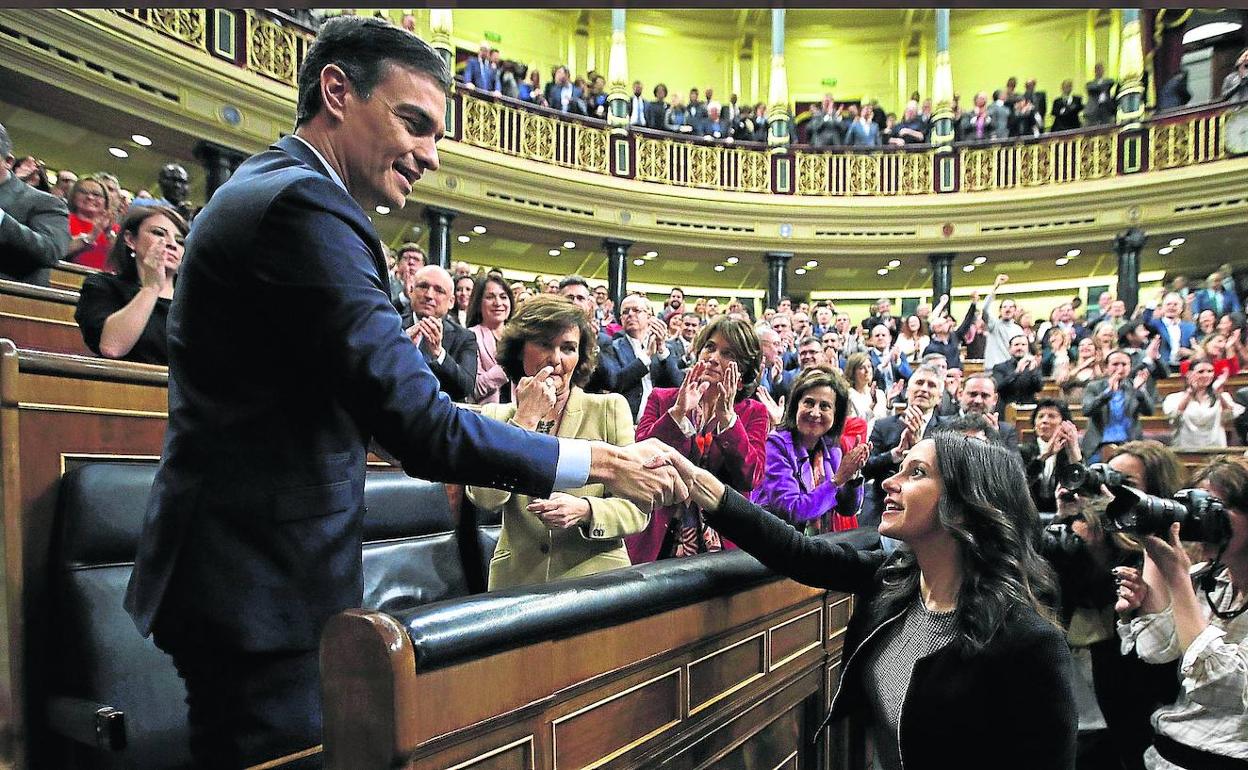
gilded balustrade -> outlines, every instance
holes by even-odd
[[[1216,104],[1156,117],[1141,124],[1103,127],[1015,141],[957,145],[942,150],[926,147],[820,151],[804,146],[770,150],[760,145],[705,141],[647,131],[611,132],[603,121],[573,117],[503,98],[463,91],[456,93],[452,106],[462,127],[452,135],[467,144],[558,167],[666,185],[731,192],[786,194],[823,197],[900,196],[955,192],[973,193],[1045,187],[1171,169],[1225,159],[1223,139],[1227,105]],[[296,85],[298,69],[313,35],[305,28],[263,10],[125,9],[114,12],[173,39],[290,86]],[[236,15],[229,27],[241,30],[244,55],[225,57],[221,44],[223,13]]]

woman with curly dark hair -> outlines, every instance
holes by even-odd
[[[1013,451],[956,433],[943,432],[916,444],[905,457],[898,472],[883,483],[886,495],[879,532],[905,543],[888,556],[879,550],[857,550],[847,542],[807,537],[755,505],[674,451],[660,459],[676,466],[712,525],[775,571],[811,586],[855,593],[854,612],[844,638],[842,675],[829,720],[855,716],[873,734],[877,768],[1072,768],[1077,727],[1068,647],[1046,599],[1055,592],[1052,574],[1033,547],[1027,522],[1036,517],[1020,460]]]
[[[634,443],[634,430],[628,403],[620,393],[587,394],[582,389],[595,368],[598,354],[597,335],[582,310],[557,295],[539,295],[527,301],[505,326],[497,348],[498,362],[514,384],[515,403],[481,405],[482,414],[526,429],[568,438],[600,440],[620,446]],[[544,500],[490,488],[469,486],[466,495],[481,509],[504,512],[502,530],[489,569],[490,590],[583,576],[630,565],[622,537],[645,529],[650,515],[628,500],[608,496],[603,485],[590,483],[582,488],[553,493]]]

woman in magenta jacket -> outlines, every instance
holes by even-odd
[[[762,359],[758,338],[749,322],[721,315],[702,328],[692,344],[698,358],[679,388],[657,388],[650,392],[637,426],[637,441],[655,436],[739,492],[747,496],[762,478],[769,419],[766,406],[750,397],[756,387]],[[646,530],[625,540],[633,564],[674,556],[734,547],[703,523],[700,509],[690,503],[656,509]]]
[[[794,381],[782,422],[767,438],[764,478],[751,495],[753,502],[810,535],[850,528],[863,496],[861,468],[869,455],[870,445],[864,442],[843,453],[840,440],[849,409],[848,384],[840,374],[826,367],[816,367],[803,371]]]

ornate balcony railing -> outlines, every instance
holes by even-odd
[[[1096,127],[1023,139],[958,144],[946,149],[927,146],[818,149],[800,144],[777,150],[758,143],[715,141],[641,129],[612,130],[601,120],[575,116],[494,95],[457,89],[447,116],[449,136],[469,145],[565,169],[665,185],[739,193],[764,193],[810,197],[898,196],[1005,191],[1107,179],[1208,163],[1226,157],[1223,138],[1227,113],[1243,105],[1216,103],[1157,115],[1138,125]],[[152,9],[124,9],[115,12],[203,52],[292,87],[314,33],[297,21],[274,11],[250,9]]]

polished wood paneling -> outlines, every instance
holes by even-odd
[[[761,677],[767,672],[766,659],[766,635],[759,633],[729,645],[691,663],[687,666],[689,686],[688,714],[692,715]]]
[[[80,289],[87,276],[99,272],[99,270],[63,260],[52,268],[50,276],[50,285],[55,288],[76,291]]]
[[[845,630],[853,610],[854,600],[853,596],[844,596],[827,603],[825,614],[827,619],[826,636],[826,644],[829,654],[839,654],[843,647]]]
[[[74,317],[78,294],[74,291],[32,286],[12,281],[0,280],[0,338],[10,339],[23,348],[73,354],[90,355]]]
[[[477,756],[467,761],[448,768],[447,770],[531,770],[535,769],[534,752],[534,742],[532,736],[528,736],[520,740]]]
[[[784,621],[769,630],[769,670],[773,670],[799,657],[804,653],[822,647],[822,627],[823,607],[819,606],[802,614]]]
[[[682,682],[681,669],[675,669],[591,703],[567,715],[555,718],[552,723],[553,768],[558,770],[588,769],[598,767],[657,736],[679,723],[682,717],[681,698]]]

